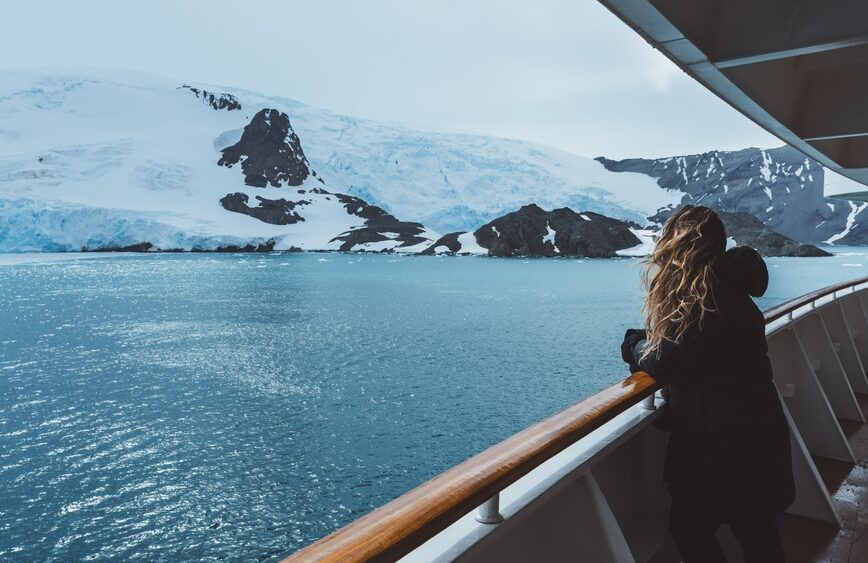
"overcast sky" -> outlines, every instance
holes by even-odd
[[[0,29],[0,68],[43,66],[102,66],[145,70],[186,81],[229,85],[280,95],[345,114],[388,121],[402,121],[430,129],[455,129],[531,140],[588,156],[662,156],[755,146],[769,147],[782,144],[683,74],[595,0],[311,0],[179,1],[56,0],[6,2]]]

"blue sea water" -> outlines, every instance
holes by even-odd
[[[153,255],[0,255],[0,560],[270,560],[288,554],[530,424],[626,376],[617,348],[626,327],[639,325],[641,298],[637,260],[537,260],[334,254],[249,255],[161,254]],[[759,306],[766,308],[819,287],[868,273],[868,252],[857,248],[834,257],[770,259],[771,287]]]

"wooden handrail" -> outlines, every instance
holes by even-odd
[[[637,372],[620,382],[504,440],[353,522],[343,528],[284,560],[288,562],[327,561],[393,561],[405,555],[541,464],[654,392],[658,387],[655,381],[643,372]]]
[[[816,300],[841,290],[860,285],[864,283],[868,283],[868,276],[831,285],[804,295],[767,310],[764,313],[766,325]]]
[[[285,559],[285,563],[317,561],[393,561],[405,555],[543,463],[656,391],[659,387],[653,379],[644,372],[637,372],[618,383],[510,437],[437,476]],[[767,324],[826,295],[868,282],[867,276],[852,281],[831,285],[767,310],[764,314]]]

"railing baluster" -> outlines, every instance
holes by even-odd
[[[478,508],[475,518],[478,522],[485,524],[497,524],[503,522],[504,519],[499,509],[499,493],[497,493]]]
[[[643,400],[641,404],[642,408],[649,410],[656,410],[655,398],[655,394],[653,393],[647,397]]]

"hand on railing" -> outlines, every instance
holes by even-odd
[[[630,373],[635,373],[641,371],[636,358],[636,346],[646,339],[646,331],[643,329],[627,329],[621,347],[621,355],[623,360],[629,365]]]

